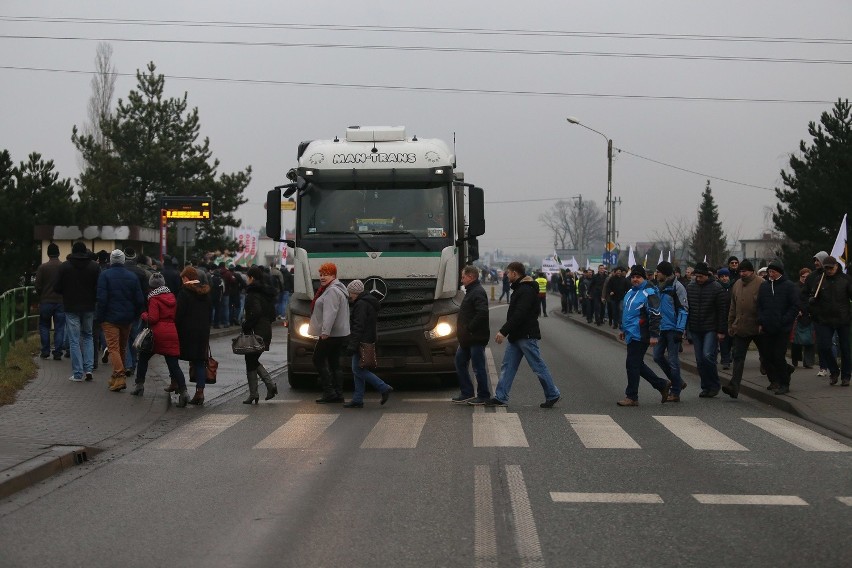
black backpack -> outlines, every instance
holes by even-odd
[[[210,275],[211,295],[211,299],[215,302],[219,301],[223,296],[225,289],[224,281],[220,275],[217,271],[212,271]]]

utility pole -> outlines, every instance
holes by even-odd
[[[576,245],[579,250],[581,257],[585,256],[584,250],[585,248],[585,229],[583,213],[583,201],[582,194],[571,197],[578,201],[578,217],[577,215],[578,222],[576,227],[577,239]]]

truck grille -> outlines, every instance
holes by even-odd
[[[427,324],[431,317],[432,307],[437,279],[383,279],[388,287],[388,292],[381,304],[381,308],[378,313],[377,329],[381,331],[423,326]],[[319,280],[314,280],[313,285],[316,290],[319,286]]]

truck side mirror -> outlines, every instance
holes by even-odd
[[[281,191],[279,186],[267,193],[267,208],[266,235],[270,238],[276,241],[281,241]]]
[[[468,237],[477,237],[485,234],[484,203],[484,192],[482,188],[478,187],[470,187],[468,193],[469,222],[468,229]]]
[[[465,261],[465,265],[470,265],[479,259],[479,252],[478,241],[476,237],[469,237],[467,244],[467,257]]]

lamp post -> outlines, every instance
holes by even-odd
[[[613,230],[613,215],[612,192],[612,140],[604,134],[582,123],[577,119],[569,116],[566,120],[571,124],[578,125],[603,137],[607,142],[607,151],[608,171],[607,184],[606,207],[606,241],[605,248],[607,253],[604,264],[608,267],[611,266],[609,244],[614,241]]]

